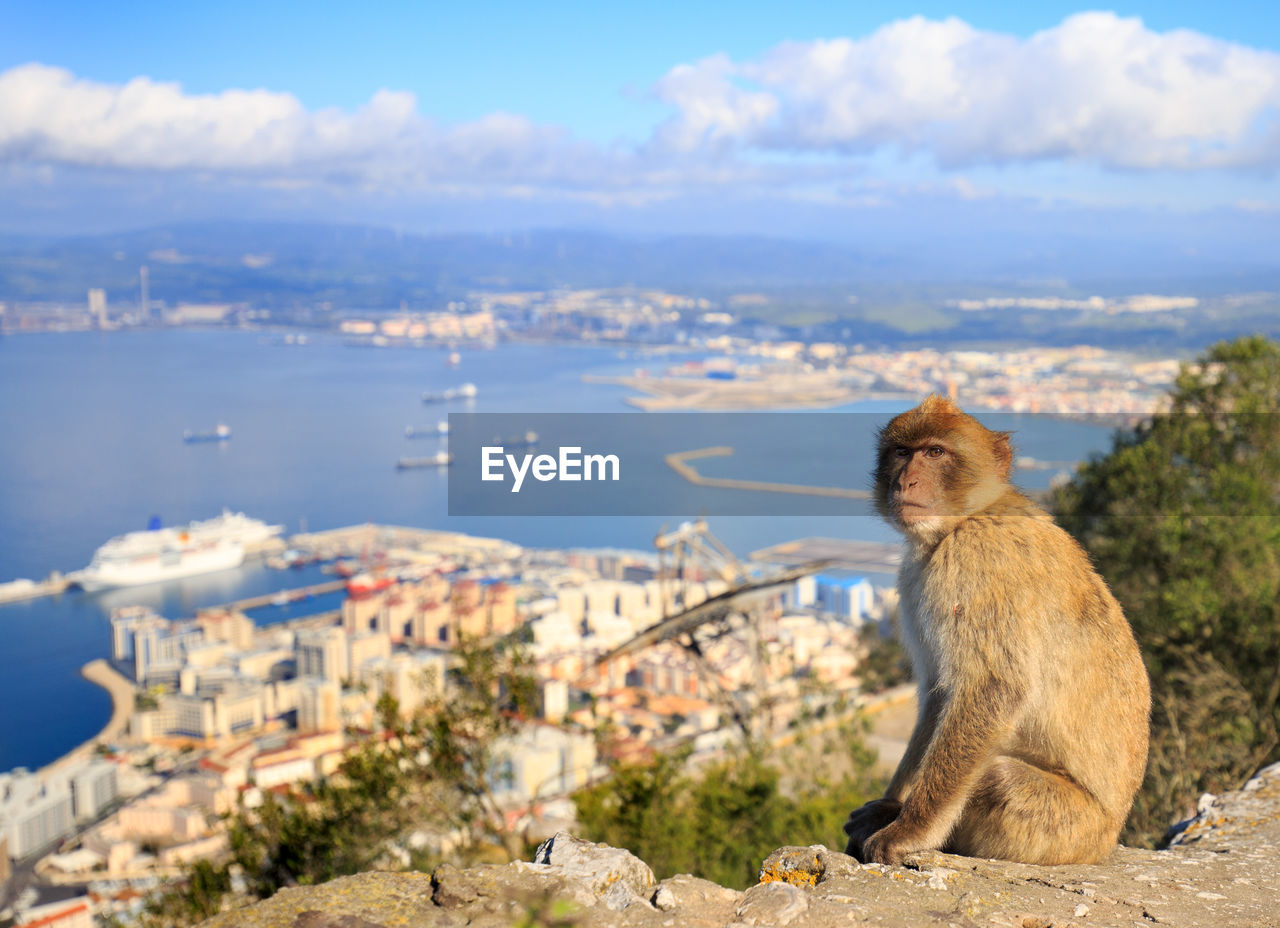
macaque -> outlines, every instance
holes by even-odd
[[[880,431],[874,497],[877,511],[906,536],[906,546],[899,576],[901,636],[913,663],[919,694],[918,717],[903,758],[883,796],[852,812],[845,826],[848,853],[861,861],[899,864],[908,853],[936,849],[968,856],[1045,864],[1098,862],[1113,849],[1144,774],[1148,748],[1150,687],[1139,650],[1121,608],[1080,547],[1052,518],[1008,483],[1013,454],[1007,433],[992,432],[944,398],[933,396],[914,409],[896,416]]]

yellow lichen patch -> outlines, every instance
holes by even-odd
[[[802,887],[815,887],[818,877],[818,861],[815,857],[814,862],[815,869],[811,871],[792,868],[777,865],[760,870],[759,883],[783,882]]]

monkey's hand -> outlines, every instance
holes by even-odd
[[[900,820],[896,820],[871,836],[864,842],[860,859],[864,863],[881,863],[889,865],[899,865],[906,855],[913,852],[927,849],[927,845],[920,843],[915,832]]]
[[[864,856],[864,848],[866,840],[894,821],[901,810],[901,803],[896,800],[883,798],[870,801],[851,813],[843,829],[849,839],[846,849],[846,854],[853,856],[861,862],[869,862]]]

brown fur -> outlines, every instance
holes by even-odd
[[[1118,604],[1077,543],[1007,481],[1013,455],[1007,434],[990,431],[946,399],[934,397],[895,418],[880,432],[875,495],[877,511],[906,535],[907,547],[899,578],[901,633],[913,661],[920,693],[918,722],[885,796],[854,811],[845,827],[849,853],[866,862],[898,863],[909,852],[939,848],[959,854],[1044,864],[1096,862],[1112,850],[1144,773],[1148,743],[1149,683],[1136,643]]]

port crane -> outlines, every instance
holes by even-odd
[[[596,660],[597,669],[662,642],[675,642],[691,655],[700,678],[708,684],[707,688],[749,742],[771,729],[773,699],[769,696],[761,623],[768,602],[781,588],[831,565],[831,559],[817,560],[769,573],[748,569],[711,531],[702,518],[656,536],[655,543],[659,558],[659,589],[663,618]],[[711,643],[734,633],[744,636],[750,657],[751,687],[730,690],[723,686],[706,652]],[[691,602],[692,585],[699,576],[716,577],[729,586],[727,590],[697,602]]]

